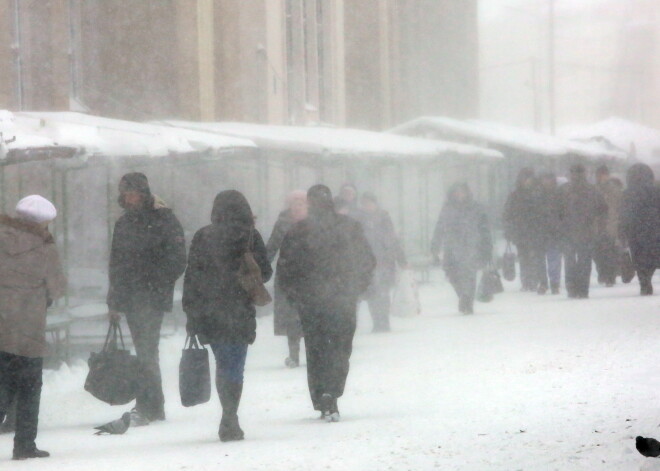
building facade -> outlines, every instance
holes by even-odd
[[[169,118],[287,124],[325,123],[379,130],[422,114],[438,114],[460,117],[476,116],[478,91],[477,82],[478,41],[477,34],[477,0],[139,0],[0,0],[0,108],[43,110],[84,110],[90,113],[137,120]]]

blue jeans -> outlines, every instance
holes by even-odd
[[[247,353],[248,344],[211,343],[211,348],[214,354],[216,361],[216,378],[218,378],[234,384],[242,384],[244,379],[244,371]]]
[[[562,256],[561,252],[558,247],[547,248],[546,254],[547,262],[547,275],[550,282],[550,286],[554,286],[559,287],[561,278],[562,260]]]

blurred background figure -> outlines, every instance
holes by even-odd
[[[627,188],[624,193],[621,214],[621,232],[630,249],[634,265],[639,279],[641,295],[653,295],[652,277],[656,268],[660,268],[660,189],[654,179],[654,174],[651,168],[645,164],[635,164],[627,171]]]
[[[491,261],[492,253],[492,240],[486,213],[482,206],[474,201],[469,187],[464,183],[456,183],[450,189],[436,225],[431,247],[433,255],[437,258],[442,251],[443,266],[448,278],[459,298],[459,312],[463,314],[472,314],[476,287],[477,271]]]
[[[299,315],[296,308],[289,302],[281,288],[279,278],[276,272],[274,291],[274,329],[275,335],[282,336],[287,335],[289,354],[285,361],[285,365],[290,368],[298,367],[300,362],[300,347],[302,332]],[[285,236],[293,225],[307,217],[307,200],[306,193],[301,190],[295,190],[288,195],[286,202],[288,208],[280,213],[266,246],[269,261],[272,265],[278,253]]]
[[[516,245],[520,267],[520,275],[522,291],[538,291],[543,294],[547,291],[547,285],[543,288],[540,281],[545,278],[543,274],[545,253],[541,217],[541,199],[539,186],[532,169],[528,168],[522,168],[519,173],[514,191],[509,196],[506,203],[503,218],[504,230],[506,239]]]
[[[562,235],[562,242],[565,265],[565,282],[568,298],[588,298],[593,251],[598,235],[602,234],[607,216],[607,206],[602,196],[595,187],[587,182],[585,167],[577,163],[570,168],[570,181],[559,188],[559,218]]]
[[[596,169],[596,188],[602,196],[607,206],[607,220],[596,242],[594,258],[598,274],[598,282],[609,287],[614,286],[618,270],[620,250],[620,243],[618,239],[619,227],[619,218],[623,196],[623,185],[619,179],[611,177],[607,166],[603,165]]]
[[[347,202],[342,197],[338,196],[336,196],[333,200],[335,207],[335,212],[338,214],[344,215],[348,215],[350,207],[349,206]]]
[[[361,209],[360,221],[363,227],[364,233],[375,256],[377,263],[370,286],[366,293],[366,298],[373,323],[373,333],[390,331],[390,320],[391,292],[396,280],[397,264],[401,269],[407,265],[406,258],[399,240],[395,232],[391,218],[388,212],[380,208],[377,199],[373,193],[365,192],[360,199]]]
[[[539,292],[546,292],[549,286],[552,294],[558,294],[560,289],[562,258],[560,248],[559,203],[559,198],[557,178],[553,172],[547,172],[540,175],[540,206],[541,210],[539,220],[541,224],[541,231],[543,253],[541,259],[542,266]]]
[[[342,199],[345,203],[346,209],[344,210],[345,214],[355,219],[358,219],[360,215],[360,211],[358,207],[358,192],[357,188],[354,184],[350,183],[346,183],[341,186],[338,197]]]

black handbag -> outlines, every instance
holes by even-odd
[[[208,350],[199,344],[197,337],[194,335],[186,338],[179,366],[179,390],[182,404],[185,408],[208,402],[211,394],[211,388],[209,359]]]
[[[480,279],[477,290],[476,299],[481,302],[489,302],[493,300],[495,294],[501,293],[504,290],[500,276],[497,270],[489,266],[489,267],[484,270]]]
[[[635,275],[635,268],[633,263],[631,254],[629,249],[623,249],[620,254],[620,262],[621,278],[624,283],[630,283]]]
[[[515,262],[516,256],[512,249],[510,242],[507,242],[505,252],[503,256],[502,263],[502,273],[505,280],[510,281],[515,280],[516,276],[516,271]]]
[[[88,362],[89,371],[83,388],[98,399],[111,405],[124,405],[135,399],[140,386],[139,375],[139,365],[137,357],[125,349],[123,337],[119,323],[111,321],[102,351],[98,353],[91,352]],[[117,336],[119,336],[121,348],[117,345]]]

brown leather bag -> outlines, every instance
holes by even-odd
[[[255,259],[253,251],[254,239],[254,228],[252,228],[250,234],[246,250],[242,257],[238,273],[239,284],[248,294],[254,305],[259,306],[266,306],[272,302],[272,297],[264,285],[261,270]]]

